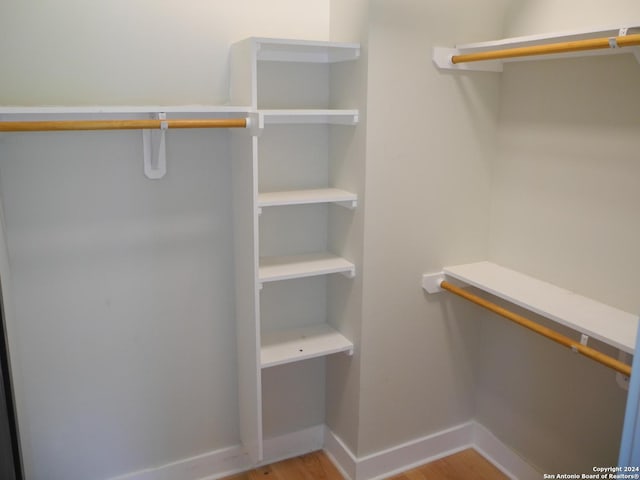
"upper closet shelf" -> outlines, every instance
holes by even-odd
[[[460,281],[496,296],[619,349],[628,353],[634,353],[638,320],[637,316],[582,296],[551,284],[489,262],[482,262],[446,267],[441,274],[427,275],[423,276],[423,288],[432,293],[439,291],[439,282],[447,277]]]
[[[360,48],[359,44],[340,43],[335,42],[313,41],[281,39],[257,38],[252,38],[257,47],[257,60],[264,61],[300,62],[315,63],[333,63],[356,60],[360,54]]]
[[[458,45],[454,48],[435,47],[433,53],[433,61],[440,69],[491,71],[502,72],[504,62],[601,55],[633,53],[640,63],[640,24],[626,26],[606,27],[510,38],[494,41]]]
[[[29,120],[58,118],[62,119],[71,118],[110,119],[116,117],[128,117],[155,116],[166,112],[168,119],[176,116],[186,117],[216,116],[226,118],[231,117],[246,116],[252,111],[250,107],[246,106],[187,105],[164,106],[160,105],[141,105],[139,106],[0,106],[0,116],[7,118]]]

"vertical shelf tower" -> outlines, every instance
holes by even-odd
[[[356,266],[341,253],[330,248],[329,233],[333,227],[329,209],[357,208],[357,194],[332,184],[330,170],[336,159],[330,159],[331,125],[347,128],[358,123],[358,110],[338,108],[332,104],[330,73],[332,63],[354,61],[360,56],[359,44],[251,38],[233,45],[231,57],[231,104],[250,105],[256,131],[248,143],[246,132],[232,132],[236,271],[236,302],[239,398],[241,438],[253,462],[263,460],[263,370],[342,352],[353,353],[353,343],[339,331],[326,306],[330,295],[327,283],[336,273],[352,279],[356,273]]]

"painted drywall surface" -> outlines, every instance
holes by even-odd
[[[503,74],[497,157],[494,165],[490,257],[497,262],[630,312],[640,311],[637,292],[640,287],[640,257],[637,252],[640,164],[638,160],[640,121],[635,113],[640,107],[640,66],[631,55],[510,64]],[[545,472],[590,472],[593,465],[616,465],[626,393],[616,386],[615,373],[509,327],[492,318],[484,326],[480,361],[484,374],[480,377],[478,393],[478,420]],[[507,364],[498,360],[497,350],[514,359]]]
[[[369,0],[348,1],[332,0],[331,5],[331,41],[358,42],[362,48],[359,61],[333,65],[331,71],[331,105],[336,108],[359,108],[359,124],[355,127],[333,127],[330,131],[330,170],[331,184],[358,193],[358,206],[353,212],[337,207],[329,210],[330,220],[333,227],[329,234],[330,247],[355,263],[357,271],[356,279],[348,280],[337,276],[328,283],[329,292],[333,301],[329,306],[329,318],[332,324],[355,343],[356,347],[354,356],[336,355],[327,358],[326,425],[353,451],[357,453],[360,411],[359,407],[360,397],[362,305],[362,291],[364,266],[363,253],[364,221],[366,208],[365,181],[367,120],[366,99],[367,93]]]
[[[420,287],[422,273],[440,270],[443,265],[481,259],[487,255],[491,160],[494,150],[498,100],[498,77],[457,75],[438,71],[429,59],[432,46],[487,39],[500,35],[503,2],[483,3],[408,0],[392,1],[372,1],[369,29],[369,49],[364,274],[360,410],[358,455],[365,455],[438,431],[473,417],[475,338],[478,334],[477,311],[459,302],[449,302],[446,296],[428,297]]]
[[[640,24],[640,4],[634,0],[620,0],[611,5],[597,0],[511,0],[505,24],[505,36],[514,36],[536,34],[548,32],[557,32],[601,26],[627,26]]]
[[[4,66],[0,86],[0,105],[82,104],[94,105],[107,104],[222,104],[228,99],[228,83],[227,64],[230,44],[250,36],[281,37],[326,40],[329,34],[329,0],[272,0],[268,2],[257,0],[187,0],[179,2],[167,0],[125,0],[86,2],[76,0],[46,1],[35,4],[18,0],[4,0],[0,6],[0,57]]]
[[[5,137],[0,171],[11,260],[21,385],[23,393],[21,426],[24,443],[30,446],[25,461],[28,479],[101,479],[176,460],[237,443],[235,357],[233,309],[233,276],[228,147],[224,133],[183,132],[171,133],[168,139],[168,174],[162,181],[150,181],[142,175],[139,132],[16,135]]]

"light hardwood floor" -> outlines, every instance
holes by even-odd
[[[389,477],[388,480],[507,480],[508,478],[494,466],[473,449],[468,449],[400,474]],[[323,451],[318,451],[304,455],[222,479],[225,480],[345,480]]]

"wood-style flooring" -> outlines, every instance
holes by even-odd
[[[473,449],[468,449],[397,475],[390,476],[387,480],[507,480],[508,478],[493,465]],[[318,451],[228,477],[222,480],[345,480],[323,451]]]

